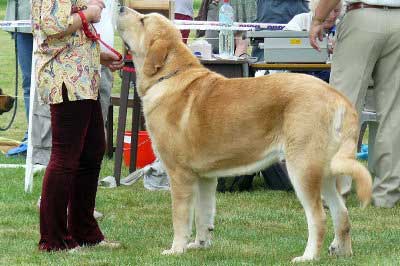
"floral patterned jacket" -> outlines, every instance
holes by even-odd
[[[32,0],[32,10],[33,32],[37,46],[36,59],[36,81],[41,103],[54,104],[63,102],[62,93],[62,86],[64,83],[68,93],[68,99],[71,101],[87,99],[98,100],[98,93],[100,77],[100,51],[98,43],[87,38],[81,29],[69,35],[59,38],[51,37],[54,35],[66,31],[69,26],[74,22],[71,13],[73,8],[81,8],[87,4],[85,0]]]

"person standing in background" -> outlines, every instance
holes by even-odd
[[[193,8],[193,0],[179,0],[175,1],[175,13],[174,15],[175,19],[180,20],[193,20],[194,13]],[[190,30],[181,30],[182,38],[183,41],[186,45],[190,32]]]
[[[400,0],[347,0],[346,14],[337,27],[336,41],[332,61],[330,84],[345,95],[355,106],[360,115],[363,108],[368,87],[372,78],[374,86],[374,93],[378,123],[375,143],[369,154],[370,158],[368,167],[374,178],[372,201],[375,206],[390,208],[400,201],[400,131],[398,125],[400,115]],[[318,50],[317,38],[322,39],[323,25],[329,14],[340,0],[320,0],[312,21],[310,32],[310,42],[313,47]],[[350,188],[351,178],[339,185],[341,190]]]
[[[309,6],[310,4],[310,12],[304,13],[299,14],[294,16],[287,24],[284,30],[295,31],[310,31],[312,19],[315,13],[315,10],[320,0],[311,0]],[[333,10],[330,13],[326,20],[325,20],[323,25],[324,33],[330,33],[335,27],[342,12],[343,1],[340,0]]]
[[[101,19],[99,23],[94,24],[96,30],[100,35],[102,40],[108,45],[112,47],[114,46],[114,27],[113,20],[114,0],[104,0],[105,8],[102,10]],[[113,85],[114,78],[111,70],[107,66],[101,65],[100,84],[99,92],[100,96],[100,102],[102,111],[103,121],[106,126],[108,112],[110,104],[111,92]],[[109,49],[100,43],[100,48],[102,52],[108,52]]]
[[[11,28],[7,29],[17,41],[17,56],[20,67],[22,74],[22,82],[23,92],[25,111],[27,122],[29,122],[29,112],[30,94],[31,78],[32,58],[33,42],[32,27],[18,27],[15,33],[15,28]],[[31,12],[30,13],[31,7],[30,0],[8,0],[7,4],[5,20],[9,21],[20,20],[30,20]],[[15,151],[9,151],[11,155],[26,152],[27,145],[25,143],[23,146],[17,147]],[[22,141],[26,143],[28,136],[27,131],[26,131]]]
[[[295,16],[289,21],[284,30],[293,31],[309,31],[311,26],[312,17],[314,16],[315,10],[320,0],[310,0],[310,12],[306,13],[302,13]],[[332,10],[327,18],[323,24],[324,34],[328,34],[329,38],[332,38],[332,46],[329,51],[331,53],[333,52],[334,38],[336,27],[337,22],[342,10],[342,1],[340,0],[336,7]],[[292,72],[309,74],[319,78],[323,80],[328,83],[330,78],[330,70],[315,70],[313,71],[292,71]],[[345,194],[350,191],[346,191]]]

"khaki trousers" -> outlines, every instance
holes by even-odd
[[[373,79],[378,122],[377,135],[370,162],[369,169],[374,177],[373,192],[373,202],[376,206],[387,207],[393,207],[400,198],[400,13],[399,9],[389,10],[369,8],[348,11],[338,26],[337,40],[332,60],[331,85],[348,97],[360,113],[364,104],[366,92],[371,78]],[[344,178],[342,182],[342,190],[350,190],[351,180]]]
[[[107,120],[108,110],[110,105],[111,91],[113,86],[113,82],[114,78],[113,79],[113,74],[109,68],[102,65],[101,68],[101,75],[99,91],[101,107],[104,124]]]

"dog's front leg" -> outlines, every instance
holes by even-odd
[[[195,213],[196,233],[196,237],[195,241],[189,244],[188,249],[206,248],[211,245],[211,234],[214,229],[214,220],[216,205],[216,195],[217,178],[199,178],[195,202]]]
[[[195,178],[189,177],[180,173],[178,177],[177,175],[169,174],[171,179],[171,185],[172,207],[173,208],[172,213],[173,219],[174,237],[171,249],[163,251],[164,255],[180,254],[185,252],[190,235],[192,218],[191,217],[191,210],[193,207],[194,190]]]

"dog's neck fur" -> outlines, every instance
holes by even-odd
[[[159,83],[162,78],[173,74],[186,69],[190,67],[198,67],[202,68],[203,66],[199,61],[191,52],[183,42],[181,45],[177,45],[175,49],[170,50],[166,58],[164,65],[169,65],[176,66],[172,69],[166,69],[165,67],[161,67],[157,73],[151,76],[144,74],[143,70],[144,60],[135,60],[135,66],[137,69],[137,83],[139,96],[143,97],[150,88],[156,84]]]

